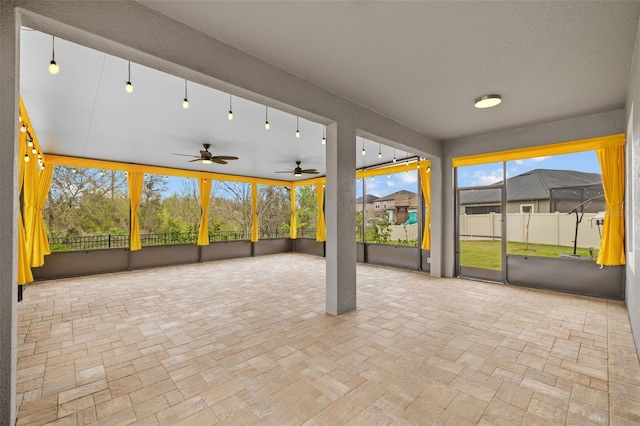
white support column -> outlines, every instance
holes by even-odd
[[[14,425],[16,416],[16,376],[17,354],[17,209],[17,182],[16,141],[19,77],[17,55],[19,39],[19,28],[12,2],[0,2],[0,266],[0,425]]]
[[[325,215],[327,235],[326,244],[326,312],[333,315],[339,315],[356,309],[356,255],[355,232],[355,158],[356,151],[355,147],[356,133],[355,127],[340,123],[327,126],[326,162],[327,174],[325,193]]]

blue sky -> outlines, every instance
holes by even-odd
[[[537,169],[570,170],[600,174],[600,170],[599,165],[595,151],[585,152],[527,159],[507,162],[507,178],[513,177],[531,170]],[[458,170],[458,183],[459,187],[489,185],[503,180],[503,168],[502,163],[493,163],[484,165],[460,167]]]
[[[588,151],[579,153],[527,159],[507,162],[507,178],[535,169],[573,170],[592,173],[601,173],[595,151]],[[417,171],[413,170],[408,173],[403,172],[393,174],[389,177],[385,175],[366,179],[366,193],[382,197],[402,189],[417,192]],[[502,163],[492,163],[483,165],[462,167],[458,169],[458,183],[460,187],[467,186],[490,185],[503,179]],[[169,177],[167,196],[182,189],[184,178]],[[362,181],[358,180],[356,184],[356,197],[360,197],[362,193]]]

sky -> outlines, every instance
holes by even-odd
[[[507,179],[535,169],[572,170],[600,174],[600,169],[595,151],[589,151],[578,153],[534,158],[507,162]],[[417,171],[412,170],[408,173],[403,172],[366,179],[366,193],[382,197],[403,189],[418,193],[417,182]],[[502,163],[491,163],[482,165],[462,167],[458,168],[458,185],[462,187],[490,185],[503,180],[503,170]],[[169,177],[167,197],[175,192],[180,193],[185,178]],[[356,180],[356,198],[362,196],[363,190],[362,180]]]
[[[586,151],[586,152],[534,158],[507,162],[507,179],[535,169],[569,170],[600,174],[600,168],[595,151]],[[503,166],[501,162],[474,166],[458,167],[458,186],[461,187],[489,185],[503,180]]]

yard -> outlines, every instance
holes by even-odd
[[[473,241],[460,241],[460,265],[467,266],[489,269],[499,270],[501,266],[501,261],[500,240],[477,240]],[[525,249],[525,244],[516,242],[507,242],[507,254],[525,255],[547,257],[558,257],[562,254],[573,254],[573,247],[565,246],[534,244],[528,244],[528,248]],[[577,255],[590,257],[589,249],[583,248],[577,248]]]

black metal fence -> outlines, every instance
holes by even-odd
[[[102,235],[94,235],[59,237],[49,237],[49,243],[52,251],[60,251],[83,250],[107,248],[124,248],[129,247],[129,234],[104,234]],[[149,246],[196,243],[198,238],[198,233],[194,232],[168,232],[166,233],[146,233],[140,235],[142,246]],[[251,237],[251,231],[209,231],[209,238],[210,242],[222,241],[236,241],[249,240]],[[259,239],[290,238],[290,233],[288,228],[280,228],[276,229],[259,229]]]

